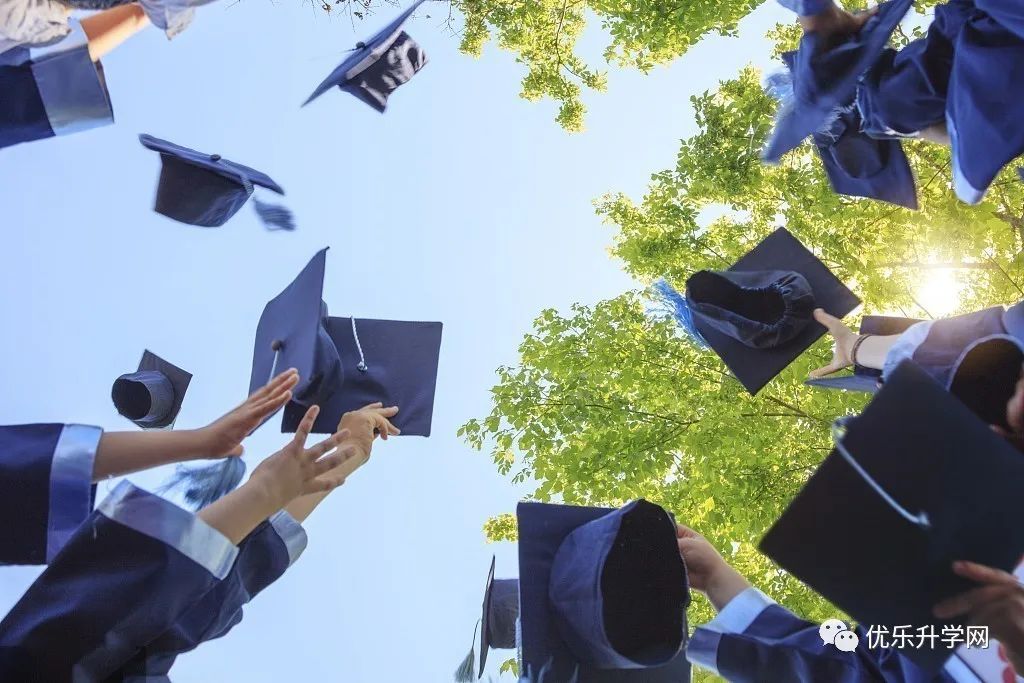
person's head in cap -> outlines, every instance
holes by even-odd
[[[888,0],[869,12],[854,15],[844,11],[832,2],[824,3],[817,13],[799,17],[805,31],[798,49],[788,61],[792,75],[792,97],[780,108],[773,133],[763,154],[768,163],[778,163],[781,157],[816,132],[826,129],[838,110],[849,105],[856,95],[859,81],[865,72],[879,59],[893,32],[912,5],[912,0]]]
[[[375,403],[399,409],[390,422],[403,435],[430,436],[442,332],[441,322],[401,321],[329,316],[323,293],[327,248],[317,253],[293,281],[265,307],[256,329],[250,389],[254,391],[281,367],[296,367],[302,379],[282,417],[282,431],[294,432],[307,406],[321,405],[321,411],[314,427],[315,433],[334,433],[341,415]]]
[[[284,190],[267,175],[259,171],[223,158],[218,154],[205,154],[143,133],[138,137],[144,146],[159,153],[162,165],[154,208],[157,213],[182,223],[203,227],[219,227],[233,217],[252,196],[256,187],[263,187],[283,196]],[[266,229],[292,231],[295,227],[291,213],[282,206],[264,203],[253,197],[253,205]]]
[[[474,668],[474,643],[463,661],[456,670],[454,678],[457,683],[469,683],[483,676],[488,654],[491,649],[510,650],[517,647],[517,625],[519,617],[519,579],[494,579],[496,560],[492,558],[485,585],[481,619],[477,623],[474,635],[474,642],[478,631],[480,635],[479,644],[480,658],[478,668]]]
[[[1024,528],[1015,522],[1024,472],[1024,457],[916,364],[904,360],[860,416],[845,421],[845,431],[836,430],[836,446],[760,543],[763,553],[861,623],[889,626],[903,624],[936,629],[963,627],[964,622],[947,613],[933,614],[934,606],[973,587],[970,581],[953,571],[953,562],[964,560],[1010,572],[1024,554]],[[899,652],[932,675],[942,667],[953,650],[904,647]]]
[[[303,105],[307,105],[335,86],[353,95],[381,113],[385,111],[391,94],[400,86],[407,82],[427,64],[427,57],[421,48],[403,29],[404,23],[425,0],[417,0],[386,27],[367,40],[358,43],[339,66],[316,88]]]
[[[690,678],[684,651],[687,635],[686,611],[690,600],[687,572],[677,548],[674,523],[665,509],[640,499],[617,510],[522,502],[517,509],[519,534],[521,651],[524,670],[539,672],[547,667],[551,680],[584,683],[673,683]]]
[[[160,429],[172,426],[181,408],[192,375],[146,349],[136,371],[119,376],[113,383],[111,396],[118,413],[144,429]]]
[[[661,281],[655,290],[680,326],[713,350],[753,396],[823,334],[826,329],[814,320],[813,311],[820,308],[842,317],[859,305],[859,299],[816,257],[785,229],[779,228],[726,271],[700,271],[689,277],[683,294]]]

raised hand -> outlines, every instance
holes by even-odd
[[[827,313],[822,309],[818,308],[813,311],[815,320],[824,326],[833,339],[834,345],[832,362],[825,366],[813,370],[809,373],[811,378],[819,378],[833,373],[853,365],[852,354],[853,346],[859,336],[854,332],[839,319]]]
[[[400,431],[388,420],[399,412],[398,406],[384,407],[380,401],[363,407],[356,411],[352,411],[344,414],[339,423],[339,429],[347,429],[350,433],[349,442],[358,448],[364,458],[368,457],[371,451],[374,439],[378,436],[385,441],[390,436],[400,435]]]
[[[329,492],[344,482],[344,475],[331,473],[331,470],[338,467],[350,458],[358,454],[358,450],[353,444],[346,444],[333,453],[328,454],[350,436],[349,430],[342,429],[323,441],[309,448],[305,445],[319,411],[319,406],[312,406],[306,413],[299,425],[293,438],[285,447],[262,462],[254,471],[250,480],[263,491],[275,509],[282,508],[301,495]]]
[[[682,525],[677,525],[677,544],[687,570],[687,574],[691,587],[705,594],[718,611],[750,585],[737,571],[730,566],[716,549],[702,535],[690,528]]]
[[[292,395],[291,391],[299,382],[298,370],[289,369],[273,378],[263,387],[255,392],[234,409],[207,426],[196,431],[209,458],[240,456],[244,451],[241,442],[264,421],[289,402]]]

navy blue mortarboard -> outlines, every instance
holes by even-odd
[[[172,426],[180,410],[187,389],[193,375],[189,373],[146,350],[143,355],[136,372],[122,375],[113,382],[111,397],[118,413],[130,420],[143,429],[158,429]]]
[[[976,586],[952,572],[952,562],[963,559],[1012,572],[1024,550],[1024,530],[1017,520],[1024,465],[1023,455],[911,361],[901,363],[861,415],[847,422],[846,434],[837,438],[836,446],[759,544],[762,552],[863,625],[910,625],[909,633],[930,625],[941,634],[943,627],[963,622],[935,620],[931,611],[938,602]],[[940,644],[936,649],[920,648],[915,641],[899,651],[931,674],[938,671],[953,651]]]
[[[792,58],[792,69],[794,90],[792,99],[781,106],[773,134],[763,154],[765,160],[774,163],[829,121],[837,108],[847,104],[853,100],[860,77],[879,57],[886,46],[893,32],[912,5],[913,0],[891,0],[880,4],[876,14],[866,22],[860,31],[837,44],[826,44],[827,39],[815,32],[805,33],[798,50]]]
[[[399,413],[390,421],[406,435],[429,436],[431,425],[443,323],[329,317],[322,295],[327,249],[317,253],[294,281],[277,297],[267,304],[257,328],[250,393],[262,386],[276,373],[290,367],[298,368],[301,380],[283,414],[282,432],[294,432],[309,406],[316,404],[322,409],[312,430],[316,433],[334,433],[342,414],[378,401],[399,407]]]
[[[854,106],[843,112],[834,120],[827,133],[816,132],[813,136],[813,141],[831,185],[835,192],[842,195],[875,199],[887,202],[913,210],[918,209],[915,179],[900,140],[871,138],[860,130],[860,117]]]
[[[143,146],[160,153],[162,164],[154,210],[167,217],[186,224],[204,227],[217,227],[222,225],[238,212],[254,193],[256,185],[283,195],[285,191],[267,175],[259,171],[223,158],[217,154],[205,154],[143,133],[139,138]],[[253,197],[254,206],[261,220],[268,229],[294,230],[294,223],[290,212],[282,207],[263,203]]]
[[[360,42],[338,67],[321,83],[303,105],[307,104],[334,87],[349,92],[381,113],[385,111],[389,96],[400,86],[412,78],[427,62],[426,55],[416,42],[402,29],[403,24],[425,0],[418,0],[383,29],[365,42]]]
[[[825,332],[825,328],[813,320],[813,309],[820,307],[835,317],[842,318],[859,304],[859,299],[786,229],[780,227],[726,271],[701,271],[688,278],[685,297],[675,293],[673,300],[674,315],[681,325],[690,325],[723,361],[752,396],[794,360]]]
[[[880,386],[882,372],[877,369],[855,365],[852,374],[835,375],[805,380],[805,385],[819,387],[870,393],[877,393]],[[863,317],[859,330],[859,334],[884,335],[899,335],[920,320],[900,317],[867,315]]]
[[[985,423],[1010,429],[1007,419],[1007,405],[1014,393],[1024,365],[1024,343],[1014,336],[999,334],[983,338],[968,346],[956,363],[948,388],[951,393],[962,401]]]
[[[524,671],[550,671],[551,680],[584,683],[675,683],[689,680],[690,668],[684,652],[687,635],[686,612],[690,599],[686,570],[678,551],[674,523],[666,510],[641,499],[616,510],[521,502],[517,508],[519,535],[521,648]]]
[[[1019,125],[1024,113],[1024,105],[1018,97],[1005,98],[1005,93],[1022,91],[1024,83],[1024,38],[998,23],[993,17],[976,11],[969,18],[957,38],[946,108],[946,123],[951,145],[954,187],[959,199],[972,204],[979,202],[996,176],[1005,165],[1024,152],[1024,126]]]
[[[483,598],[481,619],[478,625],[480,632],[479,648],[480,656],[478,671],[473,670],[473,648],[469,653],[456,672],[455,679],[458,683],[468,683],[483,676],[489,649],[514,649],[516,645],[516,626],[519,616],[519,579],[494,579],[496,560],[492,557]]]

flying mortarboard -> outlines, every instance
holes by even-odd
[[[815,32],[806,33],[801,40],[798,51],[792,56],[793,97],[780,108],[773,134],[763,154],[764,160],[776,164],[782,156],[826,124],[837,108],[848,104],[855,95],[859,78],[880,56],[895,29],[911,7],[913,0],[890,0],[880,4],[875,15],[855,34],[836,45],[826,44],[826,38]]]
[[[521,502],[517,509],[519,535],[521,647],[523,671],[550,673],[546,680],[585,683],[674,683],[689,681],[690,667],[684,652],[687,635],[686,611],[690,598],[685,567],[679,554],[674,524],[667,511],[641,499],[616,510]]]
[[[238,212],[253,194],[256,186],[263,187],[283,196],[284,190],[267,175],[249,167],[224,159],[219,154],[206,154],[142,133],[138,138],[144,146],[161,154],[162,167],[154,209],[158,213],[182,223],[204,227],[217,227],[222,225]],[[280,206],[263,203],[253,197],[254,206],[263,224],[270,230],[294,230],[293,218],[288,210]]]
[[[282,423],[282,432],[294,432],[309,406],[316,404],[322,408],[313,429],[314,433],[334,433],[343,414],[377,401],[399,407],[399,412],[391,421],[405,435],[430,436],[431,425],[443,323],[330,317],[322,297],[327,248],[315,255],[295,280],[266,306],[257,327],[250,388],[252,394],[280,370],[294,366],[300,373],[300,383],[293,392],[293,398],[285,408]]]
[[[855,364],[852,374],[834,375],[806,380],[804,384],[810,386],[861,392],[876,393],[880,387],[881,371],[873,368],[869,368]],[[868,315],[863,317],[859,330],[859,334],[884,335],[899,335],[910,327],[920,321],[915,319],[887,316]]]
[[[404,23],[425,0],[418,0],[383,29],[365,42],[360,42],[338,67],[321,83],[303,105],[308,104],[335,86],[352,94],[381,113],[385,111],[389,96],[400,86],[409,80],[427,64],[427,56],[416,42],[402,29]]]
[[[516,649],[516,626],[519,616],[519,579],[494,579],[496,560],[492,558],[485,587],[481,619],[478,625],[480,632],[479,650],[480,656],[478,671],[473,672],[473,648],[455,674],[455,680],[459,683],[468,683],[483,676],[489,649]]]
[[[145,350],[136,372],[122,375],[113,382],[111,397],[118,413],[130,420],[143,429],[160,429],[172,426],[179,412],[192,375],[147,350]]]
[[[784,228],[778,228],[725,272],[701,271],[688,278],[685,296],[674,293],[674,315],[681,325],[691,326],[725,363],[747,390],[754,395],[825,333],[825,328],[812,319],[813,309],[820,307],[835,317],[842,318],[860,303],[858,298],[817,258]]]
[[[1024,550],[1024,531],[1013,513],[1019,506],[1019,483],[1024,477],[1024,456],[915,364],[905,360],[859,417],[852,419],[833,450],[759,544],[765,554],[863,625],[929,627],[941,633],[944,626],[962,623],[936,620],[931,611],[936,603],[976,586],[952,572],[952,562],[964,559],[1012,572]],[[918,648],[916,641],[900,652],[930,673],[937,672],[953,651],[940,644],[936,649]]]

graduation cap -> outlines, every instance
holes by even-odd
[[[836,446],[759,544],[762,552],[863,625],[933,627],[941,634],[943,627],[963,622],[935,620],[931,611],[936,603],[976,586],[951,572],[954,560],[968,560],[1012,572],[1024,550],[1024,530],[1016,519],[1024,470],[1024,456],[911,361],[903,361],[860,416],[849,421],[844,436],[837,436]],[[911,645],[900,652],[930,673],[936,673],[953,651],[941,645],[934,650]]]
[[[813,311],[817,306],[840,319],[860,304],[860,300],[787,230],[780,228],[767,237],[725,272],[700,271],[688,279],[685,296],[672,292],[674,315],[681,325],[692,328],[716,353],[751,394],[755,394],[825,333],[825,328],[813,320]]]
[[[486,582],[482,610],[482,616],[478,626],[480,630],[480,639],[479,643],[480,659],[477,673],[473,671],[473,647],[456,672],[455,679],[458,683],[468,683],[483,676],[489,649],[514,649],[516,645],[516,626],[519,615],[519,579],[494,579],[496,561],[493,556]]]
[[[855,365],[852,374],[843,374],[809,379],[804,382],[804,385],[860,392],[876,393],[880,387],[882,370]],[[901,334],[919,321],[917,319],[889,316],[866,315],[862,319],[858,333],[884,336]]]
[[[834,44],[831,36],[823,36],[816,32],[804,33],[798,50],[791,58],[793,81],[793,97],[780,108],[772,136],[763,154],[764,160],[776,164],[785,153],[797,147],[805,139],[823,127],[839,108],[853,101],[859,78],[880,56],[895,29],[911,7],[913,0],[890,0],[880,4],[875,15],[870,18],[857,34],[846,37],[841,43]]]
[[[267,175],[246,166],[224,159],[218,154],[206,154],[142,133],[139,138],[143,146],[160,153],[162,164],[154,211],[182,223],[204,227],[218,227],[227,222],[252,196],[257,185],[282,195],[285,191]],[[294,230],[294,223],[290,211],[280,206],[267,204],[253,198],[255,209],[265,227],[271,230]]]
[[[668,513],[658,506],[639,499],[617,510],[521,502],[517,508],[519,534],[521,651],[524,670],[538,673],[546,669],[552,681],[587,683],[673,683],[689,680],[690,666],[684,651],[687,635],[686,611],[690,598],[685,567],[679,554],[674,524]]]
[[[1009,335],[993,335],[981,339],[968,346],[958,360],[947,389],[963,402],[980,418],[987,424],[1010,429],[1007,419],[1007,404],[1013,395],[1024,364],[1024,344],[1016,337]]]
[[[111,396],[118,413],[144,429],[158,429],[172,426],[179,412],[192,375],[145,349],[136,372],[121,375],[113,383]]]
[[[334,433],[343,414],[377,401],[399,407],[399,412],[391,421],[405,435],[430,436],[431,425],[443,323],[366,319],[350,317],[330,317],[322,296],[327,248],[317,253],[290,285],[266,305],[257,327],[250,387],[250,395],[283,369],[293,367],[299,369],[300,381],[284,411],[281,431],[294,432],[309,406],[316,404],[322,408],[313,428],[314,433]]]
[[[403,24],[425,0],[418,0],[383,29],[365,42],[360,42],[338,67],[320,84],[303,105],[308,104],[335,86],[352,94],[381,113],[385,111],[389,96],[400,86],[408,81],[427,64],[427,56],[420,47],[402,28]]]
[[[1024,85],[1024,72],[1015,66],[1024,61],[1024,39],[983,13],[977,13],[968,20],[968,25],[958,35],[947,97],[946,122],[951,144],[954,189],[961,200],[970,204],[978,204],[1001,169],[1024,151],[1024,129],[1019,125],[1024,109],[1018,98],[1009,98],[1005,103],[998,93],[1019,92]]]

